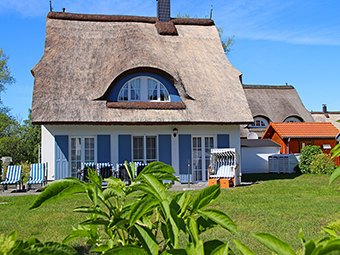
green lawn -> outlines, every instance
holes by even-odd
[[[275,175],[271,177],[275,180],[270,180],[265,176],[244,176],[244,179],[257,180],[256,184],[226,190],[222,190],[220,197],[212,206],[223,211],[238,225],[240,236],[233,236],[224,230],[219,228],[210,230],[201,237],[205,240],[217,238],[226,241],[236,238],[253,249],[258,254],[272,254],[253,239],[252,234],[260,232],[269,232],[289,243],[297,250],[301,245],[297,235],[301,227],[307,239],[316,238],[322,236],[321,227],[340,218],[340,196],[339,183],[328,186],[329,176],[321,175],[305,175],[297,176],[285,175]],[[85,219],[84,215],[71,212],[73,208],[89,203],[85,195],[74,195],[74,196],[34,210],[27,210],[37,196],[0,197],[0,233],[7,233],[15,229],[19,232],[19,238],[27,239],[32,235],[43,241],[61,241],[71,230],[71,226]],[[75,246],[85,245],[83,240],[78,240],[70,243]],[[195,195],[198,191],[188,191]]]

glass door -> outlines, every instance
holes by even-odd
[[[208,169],[210,162],[211,148],[214,148],[214,137],[212,136],[196,136],[198,137],[193,137],[193,149],[192,153],[193,161],[192,165],[193,181],[206,181],[208,178]]]
[[[71,140],[71,163],[70,161],[71,167],[71,177],[77,177],[77,171],[81,169],[81,163],[84,162],[90,163],[91,162],[95,163],[95,141],[94,137],[72,137]]]

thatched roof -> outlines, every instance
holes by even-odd
[[[150,124],[235,124],[252,122],[252,116],[239,78],[240,74],[228,61],[223,51],[218,33],[213,21],[205,19],[172,19],[169,23],[159,24],[157,18],[128,16],[86,15],[53,12],[48,14],[46,24],[46,38],[44,55],[37,65],[31,70],[35,78],[34,84],[32,110],[32,120],[34,124]],[[147,67],[154,68],[168,74],[173,78],[174,85],[184,105],[172,105],[165,107],[151,107],[147,104],[135,108],[130,105],[114,104],[106,105],[105,94],[120,75],[128,70]]]
[[[281,122],[285,121],[288,117],[295,117],[305,122],[314,122],[313,118],[308,110],[304,106],[297,92],[293,86],[289,85],[280,86],[258,85],[243,85],[243,86],[248,102],[253,117],[262,117],[266,118],[270,122]],[[241,129],[241,137],[246,137],[249,132],[256,132],[260,138],[264,134],[265,128],[256,128],[248,129],[245,125]]]
[[[340,123],[338,122],[340,119],[340,111],[327,111],[326,113],[322,112],[311,112],[311,113],[313,117],[315,122],[331,122],[339,131],[340,133]]]

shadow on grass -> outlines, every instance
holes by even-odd
[[[301,175],[301,173],[284,174],[268,173],[261,173],[257,174],[242,174],[242,182],[250,182],[265,181],[270,180],[287,179],[293,179]]]

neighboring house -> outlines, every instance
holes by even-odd
[[[243,85],[243,86],[254,121],[248,125],[242,125],[240,131],[242,139],[247,138],[248,135],[254,136],[254,132],[260,139],[271,122],[312,122],[314,121],[312,116],[304,106],[297,92],[293,86],[289,85],[276,86],[264,85]]]
[[[308,122],[292,123],[278,122],[274,122],[269,125],[263,136],[263,139],[270,139],[282,146],[280,152],[283,154],[300,153],[303,148],[308,145],[315,145],[320,146],[324,153],[330,153],[331,149],[337,144],[336,137],[340,131],[331,123],[327,122]]]
[[[241,139],[241,154],[242,172],[243,174],[252,173],[269,173],[268,157],[274,154],[280,154],[280,145],[269,139]]]
[[[222,48],[218,32],[212,20],[206,19],[170,19],[170,11],[166,12],[165,18],[128,16],[92,15],[50,12],[47,17],[45,50],[42,58],[32,70],[34,81],[32,112],[32,123],[42,125],[42,161],[49,163],[49,180],[72,176],[76,176],[82,162],[98,162],[122,163],[126,160],[148,163],[156,160],[171,164],[178,175],[187,175],[189,161],[194,181],[206,181],[211,149],[231,147],[240,151],[240,125],[253,123],[252,117],[240,79],[241,73],[230,64]],[[157,0],[161,11],[163,5],[170,5],[169,1]]]
[[[325,103],[322,108],[322,111],[320,112],[311,111],[312,116],[313,116],[315,122],[331,122],[339,131],[340,133],[340,123],[338,122],[340,119],[340,111],[328,111]]]

